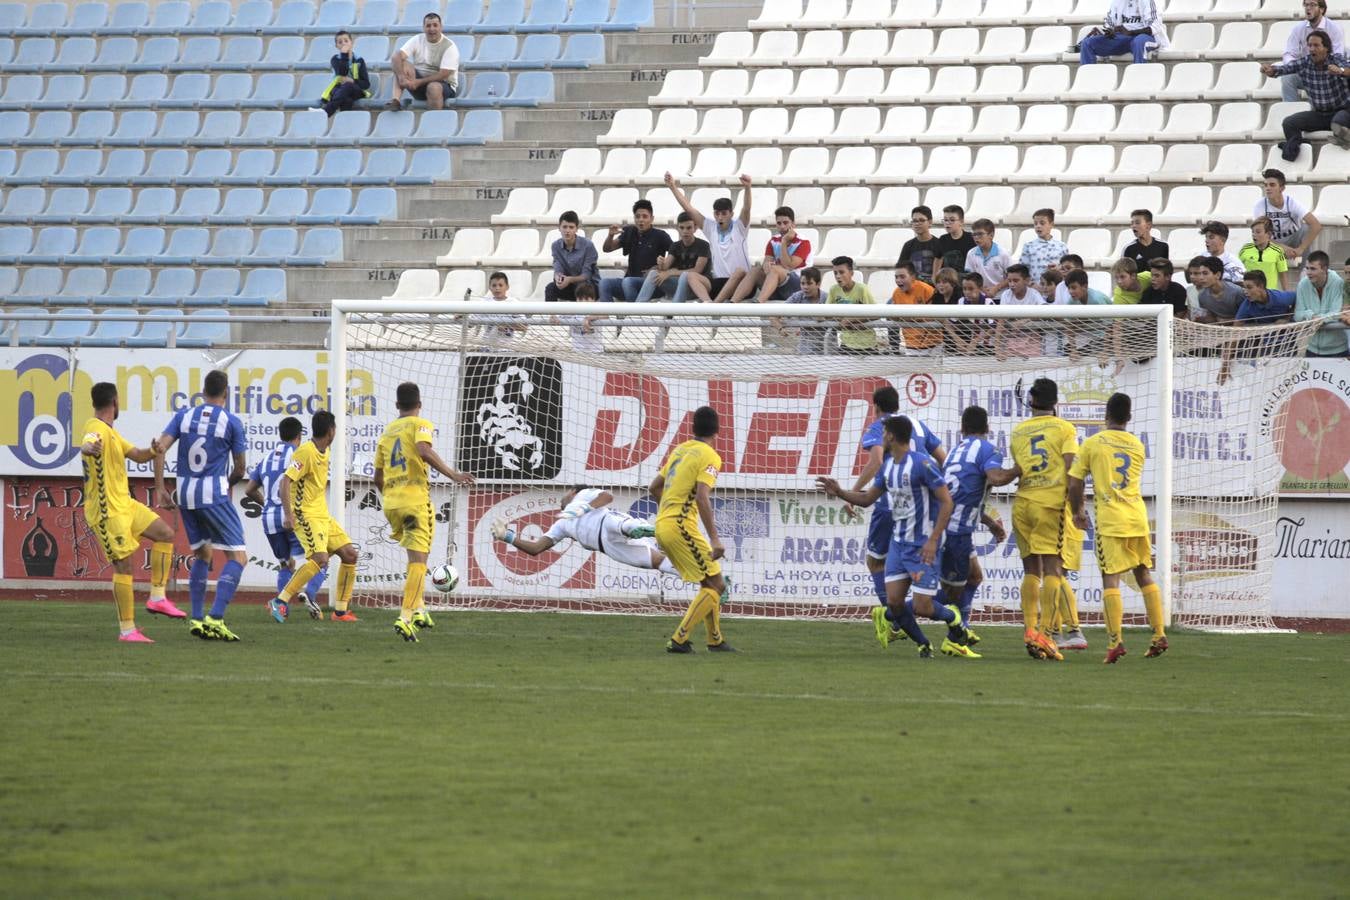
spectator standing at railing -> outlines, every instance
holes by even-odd
[[[1307,38],[1313,31],[1322,30],[1330,37],[1332,53],[1345,55],[1344,33],[1341,26],[1328,18],[1326,0],[1303,0],[1304,19],[1295,25],[1288,36],[1281,63],[1290,64],[1307,55]],[[1299,90],[1304,87],[1301,77],[1297,72],[1281,76],[1282,100],[1293,103],[1299,100]]]
[[[1279,144],[1284,160],[1291,162],[1297,159],[1302,145],[1304,132],[1330,130],[1336,143],[1343,147],[1350,147],[1350,78],[1345,77],[1350,70],[1350,63],[1345,56],[1331,52],[1331,37],[1323,30],[1313,30],[1307,37],[1308,54],[1292,62],[1262,66],[1260,71],[1268,77],[1282,77],[1289,74],[1298,74],[1308,95],[1311,108],[1286,117],[1282,124],[1285,140]]]
[[[1287,259],[1297,261],[1312,245],[1322,230],[1322,225],[1315,215],[1294,197],[1286,192],[1286,176],[1281,170],[1270,168],[1263,171],[1263,198],[1254,205],[1253,218],[1265,217],[1271,221],[1273,238],[1284,250]]]
[[[331,57],[330,63],[334,77],[321,96],[322,107],[330,119],[339,111],[352,109],[358,101],[370,97],[370,80],[365,60],[353,54],[353,38],[349,32],[340,29],[335,36],[335,45],[338,52]]]
[[[425,14],[423,21],[423,33],[410,38],[394,54],[390,64],[394,77],[393,96],[387,107],[394,109],[402,108],[402,92],[407,89],[414,99],[426,101],[431,110],[443,109],[446,101],[457,97],[458,83],[459,51],[454,42],[443,34],[441,17],[435,12]]]
[[[1170,44],[1155,0],[1112,0],[1102,27],[1093,29],[1080,43],[1080,64],[1087,65],[1096,63],[1099,57],[1131,53],[1134,63],[1145,63],[1149,49],[1165,49]]]
[[[1318,331],[1310,338],[1306,356],[1321,358],[1342,358],[1350,356],[1350,346],[1347,341],[1350,331],[1339,327],[1328,327],[1330,316],[1339,313],[1342,323],[1350,326],[1350,309],[1347,305],[1345,282],[1339,274],[1331,270],[1329,255],[1322,251],[1315,251],[1307,255],[1304,276],[1297,286],[1294,321],[1324,320]]]

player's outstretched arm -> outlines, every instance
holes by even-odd
[[[1010,469],[997,466],[985,470],[986,481],[989,486],[996,487],[1006,486],[1016,480],[1020,474],[1020,470],[1015,467]]]
[[[721,559],[725,554],[725,548],[721,541],[717,530],[713,508],[711,502],[711,486],[703,482],[699,482],[696,489],[696,504],[711,546],[713,560]]]
[[[555,540],[547,535],[534,539],[517,534],[514,528],[503,519],[497,519],[492,523],[491,530],[494,538],[509,544],[532,556],[537,556],[547,551],[555,545]]]
[[[817,478],[816,483],[818,488],[825,492],[828,496],[841,499],[854,506],[866,507],[872,505],[882,495],[882,489],[875,484],[869,485],[865,490],[846,490],[833,478],[822,476]]]
[[[423,461],[446,477],[458,484],[465,485],[473,484],[475,480],[472,476],[451,467],[445,463],[430,443],[421,442],[417,444],[418,453]]]

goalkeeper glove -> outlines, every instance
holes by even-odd
[[[508,543],[513,543],[516,536],[515,530],[508,524],[506,520],[498,518],[491,524],[491,533],[495,539]]]

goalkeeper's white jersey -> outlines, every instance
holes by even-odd
[[[607,508],[591,509],[590,505],[603,491],[599,489],[587,489],[578,492],[546,534],[556,543],[566,539],[574,540],[588,550],[602,550],[606,519],[613,514],[616,521],[612,524],[615,529],[628,517],[617,514]]]

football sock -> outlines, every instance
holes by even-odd
[[[1153,638],[1165,637],[1165,628],[1163,618],[1163,608],[1160,587],[1155,583],[1142,588],[1142,591],[1147,617],[1153,633]]]
[[[353,595],[356,572],[356,565],[343,563],[339,567],[337,586],[337,594],[336,609],[340,612],[345,612],[348,608]]]
[[[304,593],[314,600],[325,583],[328,575],[327,568],[321,570],[304,586]]]
[[[151,582],[150,599],[155,600],[165,599],[167,585],[170,573],[174,548],[171,543],[157,542],[152,545],[150,558],[151,564]]]
[[[975,586],[967,584],[962,590],[960,597],[957,604],[962,616],[963,623],[968,626],[970,621],[971,612],[973,607],[973,600],[977,590]]]
[[[424,585],[427,568],[426,563],[408,563],[405,587],[403,594],[400,616],[403,621],[410,622],[412,614],[422,602],[424,594]]]
[[[1061,619],[1065,627],[1072,631],[1081,631],[1076,593],[1069,579],[1066,577],[1061,579],[1061,588],[1058,605]]]
[[[1040,579],[1036,576],[1029,574],[1025,574],[1021,584],[1021,603],[1024,628],[1028,630],[1035,630],[1038,625],[1039,597],[1041,588]]]
[[[213,618],[222,619],[229,604],[238,588],[240,577],[244,568],[242,564],[233,560],[227,560],[217,580],[216,592],[210,614]]]
[[[926,636],[918,624],[917,620],[912,611],[912,604],[908,601],[899,607],[888,607],[884,616],[919,646],[929,642]]]
[[[279,598],[285,602],[289,602],[315,575],[321,571],[321,566],[312,560],[307,560],[291,577],[279,594]]]
[[[1118,587],[1104,590],[1103,595],[1103,603],[1108,639],[1108,648],[1114,648],[1121,643],[1122,635],[1123,605],[1121,592]]]
[[[720,595],[718,601],[713,603],[704,621],[707,629],[707,642],[710,646],[722,643],[724,639],[720,629]]]
[[[946,623],[950,625],[955,622],[955,614],[943,604],[939,603],[937,597],[929,598],[933,608],[932,614],[928,618]],[[907,610],[911,617],[916,617],[914,609],[913,600],[911,599],[906,601]]]
[[[674,640],[680,643],[687,643],[689,639],[689,634],[693,627],[707,617],[710,611],[718,603],[718,594],[710,588],[701,588],[691,602],[679,625],[672,636]]]
[[[112,588],[113,596],[117,609],[120,629],[122,633],[129,633],[135,629],[134,614],[135,607],[134,596],[133,576],[129,574],[113,574],[112,579]]]
[[[276,588],[278,595],[282,592],[288,584],[294,573],[290,570],[282,568],[278,570],[276,580]]]
[[[189,595],[191,607],[191,619],[200,620],[203,616],[205,596],[210,567],[209,562],[198,558],[194,558],[189,570]]]
[[[1039,600],[1042,634],[1051,635],[1055,617],[1058,607],[1058,597],[1063,579],[1056,575],[1052,575],[1044,578],[1041,588]]]
[[[884,606],[887,605],[887,596],[884,569],[883,571],[871,573],[875,593],[879,604]]]

